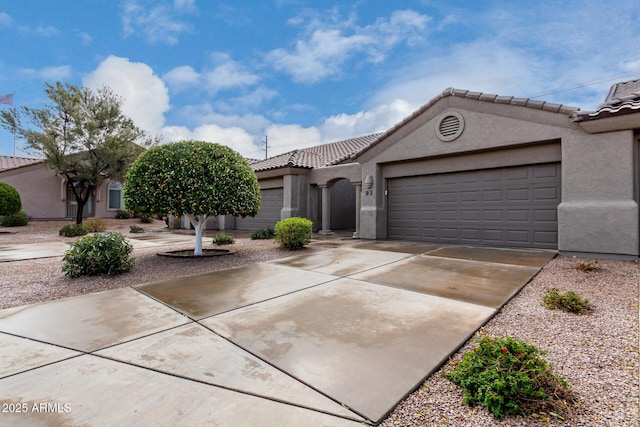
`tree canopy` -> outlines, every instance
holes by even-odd
[[[258,182],[253,169],[242,156],[230,148],[223,145],[199,141],[183,141],[175,143],[152,147],[141,155],[132,165],[126,176],[124,188],[124,198],[126,208],[136,213],[186,215],[190,220],[196,231],[195,255],[202,255],[202,233],[207,218],[219,215],[231,215],[243,217],[257,215],[260,205],[260,192]]]
[[[82,223],[82,211],[91,196],[104,180],[111,179],[122,181],[127,168],[143,150],[154,142],[126,116],[121,111],[122,99],[105,87],[96,91],[58,82],[54,85],[46,84],[45,92],[50,102],[44,108],[33,108],[25,106],[0,112],[0,124],[26,141],[27,148],[33,155],[44,158],[45,163],[60,175],[64,177],[72,190],[78,204],[77,223]]]

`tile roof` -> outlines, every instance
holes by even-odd
[[[35,164],[42,163],[43,161],[42,159],[26,158],[21,157],[5,156],[0,156],[0,171],[10,170]]]
[[[423,113],[443,98],[450,97],[459,97],[477,100],[499,104],[507,104],[569,115],[579,110],[579,108],[527,98],[519,98],[511,96],[502,96],[480,92],[475,92],[463,89],[458,89],[450,87],[446,89],[439,94],[410,115],[379,136],[376,142],[369,145],[358,152],[357,155],[361,154],[415,118]]]
[[[309,168],[317,168],[335,165],[350,158],[355,154],[368,146],[383,134],[381,132],[376,134],[368,135],[306,148],[298,149],[262,160],[251,164],[256,172],[281,168],[288,167]]]
[[[612,86],[603,104],[599,105],[596,111],[581,111],[572,113],[570,117],[574,122],[578,122],[588,120],[593,120],[618,115],[640,112],[640,80],[634,80],[630,81],[617,83]]]

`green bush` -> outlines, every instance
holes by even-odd
[[[447,379],[465,388],[463,403],[471,406],[478,405],[485,406],[495,417],[502,419],[509,415],[524,415],[534,412],[548,412],[556,416],[574,399],[565,380],[553,373],[551,365],[539,356],[547,353],[527,343],[510,337],[493,339],[486,336],[478,340],[479,346],[464,355],[462,361],[454,364],[454,370],[446,373]]]
[[[21,199],[19,193],[10,185],[4,182],[0,182],[0,216],[8,216],[19,213],[22,207],[21,203]]]
[[[573,291],[569,291],[563,294],[559,292],[559,289],[554,287],[545,293],[543,301],[543,305],[550,310],[560,309],[571,313],[582,314],[592,310],[592,307],[588,299],[584,299]]]
[[[147,224],[152,223],[154,219],[154,216],[151,214],[144,213],[140,213],[139,216],[140,221]]]
[[[250,237],[252,240],[265,239],[273,239],[275,236],[275,230],[271,227],[265,227],[267,228],[262,228],[255,231],[251,233]]]
[[[5,227],[24,226],[28,224],[28,218],[27,214],[23,211],[19,211],[19,212],[1,217],[0,224]]]
[[[305,218],[293,217],[278,222],[275,226],[275,240],[283,247],[289,249],[298,249],[302,248],[311,241],[312,233],[312,221]]]
[[[142,227],[134,225],[131,225],[130,228],[130,233],[142,233],[145,231]]]
[[[233,244],[235,241],[234,237],[229,235],[220,234],[213,236],[213,240],[212,242],[213,244],[222,245]]]
[[[99,217],[91,217],[84,220],[83,224],[88,232],[102,232],[106,230],[106,223],[104,219]]]
[[[128,211],[119,209],[119,210],[116,211],[115,218],[118,219],[128,219],[130,218],[130,214]]]
[[[130,255],[134,249],[121,233],[113,232],[106,232],[82,237],[73,244],[70,250],[66,251],[63,260],[64,264],[61,270],[68,276],[74,278],[86,275],[97,275],[101,274],[116,275],[130,270],[134,264],[134,260]]]
[[[88,232],[87,228],[82,224],[69,224],[62,227],[59,231],[60,236],[70,237],[74,237],[86,235]]]

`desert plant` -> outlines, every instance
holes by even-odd
[[[235,240],[233,236],[221,234],[218,234],[213,237],[213,241],[212,242],[213,244],[222,245],[232,244],[236,241]]]
[[[19,213],[22,207],[21,203],[21,199],[19,193],[10,185],[4,182],[0,182],[0,216],[7,216]]]
[[[573,399],[569,386],[564,379],[554,374],[551,365],[540,356],[547,353],[513,337],[495,338],[483,337],[477,341],[479,346],[464,355],[462,361],[454,363],[455,369],[446,373],[447,378],[465,389],[463,403],[471,406],[478,405],[485,406],[495,417],[502,419],[509,415],[525,414],[544,411],[558,415]]]
[[[140,220],[140,222],[148,224],[153,222],[154,218],[155,217],[151,214],[144,213],[140,213],[138,216]]]
[[[116,211],[115,218],[118,219],[128,219],[130,218],[130,214],[128,211],[119,209]]]
[[[271,227],[265,227],[267,228],[262,228],[255,231],[251,233],[250,237],[252,240],[267,239],[273,239],[275,236],[275,230]]]
[[[99,217],[91,217],[84,220],[83,224],[88,232],[102,232],[106,230],[106,223],[104,219]]]
[[[588,300],[581,297],[573,291],[569,291],[565,293],[560,293],[558,288],[554,287],[546,292],[543,298],[543,305],[550,310],[560,309],[571,313],[582,314],[592,310],[592,306]]]
[[[23,211],[19,211],[19,212],[11,214],[1,217],[0,224],[5,227],[24,226],[28,224],[28,218],[27,214]]]
[[[64,226],[58,231],[60,236],[70,237],[74,237],[86,235],[88,232],[87,228],[82,224],[68,224]]]
[[[61,270],[68,276],[74,278],[86,275],[97,275],[101,274],[114,275],[128,271],[132,268],[134,260],[130,255],[134,249],[121,233],[113,232],[107,232],[82,237],[75,242],[72,246],[65,254],[63,260],[64,264]]]
[[[302,248],[311,241],[312,233],[312,227],[313,223],[309,219],[297,217],[292,217],[278,222],[275,226],[275,240],[283,247],[289,249],[298,249]]]
[[[145,231],[142,227],[134,225],[131,225],[130,228],[130,233],[142,233]]]
[[[575,268],[580,271],[585,272],[594,272],[598,270],[599,269],[597,260],[588,259],[586,260],[580,261],[576,264]]]

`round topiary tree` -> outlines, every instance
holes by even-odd
[[[194,255],[202,255],[202,234],[207,218],[219,215],[231,215],[243,217],[257,215],[260,205],[260,191],[255,173],[246,160],[236,152],[228,147],[219,144],[197,141],[183,141],[154,147],[143,153],[132,165],[127,173],[124,186],[124,198],[127,209],[139,214],[169,214],[177,216],[186,215],[196,230]]]
[[[22,208],[20,196],[16,189],[4,182],[0,182],[0,216],[7,216],[17,214]]]

